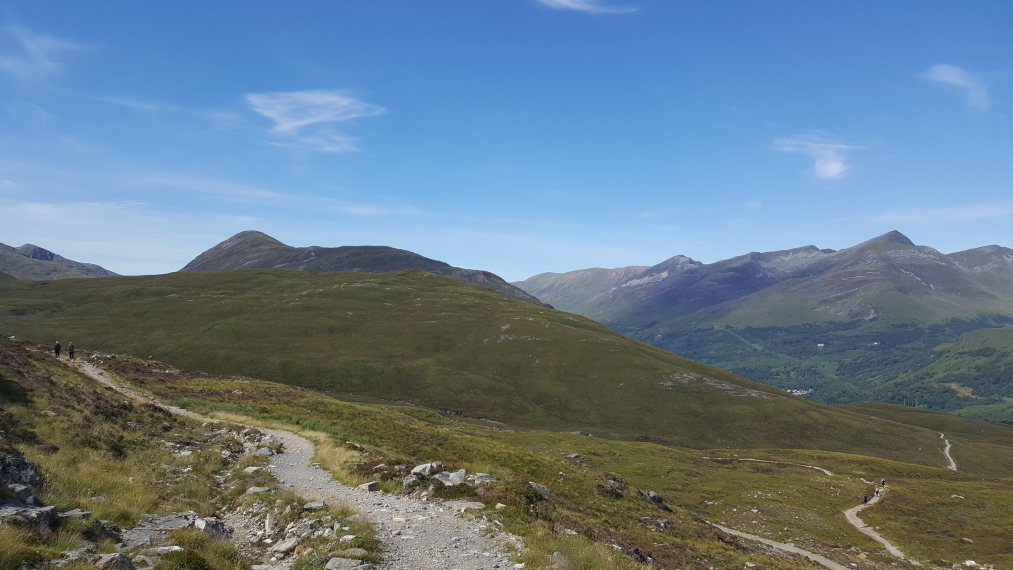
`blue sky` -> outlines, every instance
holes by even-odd
[[[910,1],[448,0],[378,0],[178,2],[0,0],[0,242],[15,246],[28,242],[129,275],[175,271],[202,251],[244,229],[259,229],[293,246],[388,245],[517,280],[542,272],[656,263],[679,253],[709,263],[744,253],[809,245],[840,249],[894,229],[946,253],[988,244],[1013,245],[1013,4],[1005,1]]]

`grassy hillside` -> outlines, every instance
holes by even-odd
[[[376,275],[352,273],[311,274],[283,269],[49,282],[7,282],[0,284],[0,331],[49,344],[57,340],[84,348],[125,352],[219,373],[236,373],[313,388],[344,397],[413,403],[457,414],[527,426],[694,447],[754,447],[803,448],[855,452],[930,465],[938,464],[933,433],[806,401],[621,336],[588,319],[505,298],[486,290],[427,273],[407,272]]]
[[[870,489],[861,479],[888,478],[891,489],[882,503],[865,514],[904,550],[924,562],[946,567],[969,558],[1003,567],[1013,563],[1005,540],[1013,529],[1008,512],[1013,503],[1013,486],[1006,477],[1013,473],[1013,428],[957,419],[964,429],[947,424],[957,461],[967,461],[971,473],[945,471],[936,426],[911,428],[931,435],[937,468],[849,454],[791,450],[695,450],[530,429],[461,418],[414,407],[344,402],[289,386],[175,370],[158,363],[119,357],[102,360],[103,366],[131,385],[203,412],[312,429],[365,448],[360,468],[344,477],[377,478],[376,465],[408,464],[441,458],[449,467],[488,472],[497,481],[473,497],[491,506],[498,502],[507,507],[485,515],[526,537],[531,551],[525,558],[529,568],[549,567],[546,555],[558,549],[575,561],[593,549],[593,544],[611,545],[635,559],[649,557],[668,569],[741,568],[749,562],[764,568],[815,568],[809,563],[768,554],[722,534],[704,521],[712,521],[816,551],[860,570],[907,567],[886,555],[878,546],[845,522],[841,511],[858,503]],[[931,425],[940,415],[900,409],[897,417],[880,420],[899,428],[906,422]],[[535,481],[552,488],[549,500],[534,495],[526,482]],[[977,455],[976,444],[988,444],[991,463]],[[664,508],[645,498],[651,490],[664,497]],[[588,564],[583,568],[619,568],[620,564]],[[400,482],[395,478],[382,484],[394,490]],[[974,433],[976,425],[987,432],[980,438]],[[867,410],[885,416],[892,410],[872,410]],[[829,476],[811,465],[832,471]]]

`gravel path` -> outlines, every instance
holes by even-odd
[[[947,469],[957,471],[957,466],[954,460],[950,454],[951,444],[947,438],[946,438],[944,433],[940,432],[940,437],[945,443],[945,447],[943,451],[944,455],[948,461]]]
[[[793,545],[768,539],[712,523],[716,527],[725,532],[730,534],[765,544],[786,552],[802,555],[807,558],[832,570],[854,570],[818,554],[813,553],[797,547]]]
[[[291,432],[256,428],[280,441],[284,446],[285,452],[272,458],[270,469],[282,485],[310,500],[323,500],[332,504],[347,504],[374,525],[376,536],[384,545],[384,562],[380,567],[387,570],[484,570],[516,567],[507,558],[505,546],[519,547],[522,543],[518,537],[502,532],[490,531],[488,523],[479,519],[464,519],[455,514],[455,502],[425,501],[409,497],[353,489],[333,481],[329,473],[311,464],[314,448],[312,442]],[[210,422],[214,420],[181,408],[165,405],[151,398],[116,384],[103,370],[88,362],[76,361],[72,365],[93,379],[129,398],[154,404],[181,416]]]

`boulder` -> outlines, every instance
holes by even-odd
[[[418,465],[412,469],[411,473],[425,477],[429,477],[442,471],[444,467],[442,461],[436,461]]]
[[[44,478],[40,468],[35,464],[22,457],[10,455],[0,458],[0,483],[9,483],[26,485],[35,488],[41,488],[44,484]]]
[[[481,510],[485,508],[485,504],[477,501],[468,501],[459,500],[455,501],[448,501],[443,504],[457,512],[464,512],[468,510]]]
[[[352,570],[357,568],[362,565],[362,561],[357,559],[337,557],[333,557],[325,564],[325,570]]]
[[[432,478],[437,480],[446,486],[454,486],[462,484],[465,482],[467,473],[465,469],[463,469],[453,472],[446,472],[446,471],[434,474]]]
[[[299,540],[295,538],[291,538],[280,541],[268,548],[268,552],[280,554],[287,554],[295,549],[299,544]]]
[[[255,455],[265,457],[269,457],[275,455],[274,451],[269,448],[265,447],[260,447],[255,453]]]
[[[360,548],[350,548],[333,553],[333,556],[345,558],[361,558],[368,555],[368,551],[364,549]]]
[[[32,494],[32,488],[26,485],[18,483],[13,483],[6,485],[11,498],[20,503],[26,503],[28,499]]]
[[[410,474],[403,479],[403,489],[407,490],[411,488],[421,484],[423,480],[421,476],[414,474]]]
[[[378,481],[371,481],[358,486],[357,489],[369,492],[376,491],[378,487]]]
[[[544,499],[549,499],[551,495],[551,489],[545,486],[535,482],[529,482],[529,485]]]
[[[77,508],[71,510],[59,513],[58,514],[59,521],[82,519],[87,519],[91,517],[91,512],[87,511]]]
[[[109,554],[99,555],[99,559],[95,563],[96,566],[104,570],[136,570],[130,559],[125,555],[121,553]]]
[[[245,494],[251,494],[264,493],[270,491],[270,487],[251,487],[246,490]]]
[[[647,494],[648,499],[652,502],[658,505],[663,505],[665,502],[664,498],[660,495],[653,491],[649,491]]]
[[[199,517],[194,522],[194,528],[207,534],[212,541],[219,541],[227,538],[227,529],[224,521],[216,517],[209,517],[205,518]]]
[[[122,532],[122,541],[126,548],[132,548],[152,545],[169,541],[170,535],[176,530],[194,527],[197,517],[196,513],[191,512],[164,516],[154,515],[147,515],[132,529]]]
[[[248,474],[252,474],[257,472],[263,470],[263,467],[257,466],[249,466],[245,468],[244,468],[243,472]]]
[[[322,501],[314,501],[307,503],[303,505],[303,510],[312,512],[324,510],[326,507],[326,502]]]
[[[58,518],[58,514],[55,506],[43,507],[24,506],[10,505],[0,506],[0,523],[11,524],[41,529],[50,528],[54,527]]]

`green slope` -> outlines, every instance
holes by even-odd
[[[698,447],[779,447],[851,451],[932,465],[938,460],[930,447],[934,434],[803,400],[712,367],[696,363],[621,336],[588,319],[513,300],[455,280],[417,271],[382,274],[337,273],[314,275],[297,271],[260,270],[48,282],[0,282],[0,331],[49,344],[57,339],[84,348],[125,352],[219,373],[236,373],[313,388],[348,397],[415,403],[454,413],[530,426]]]

